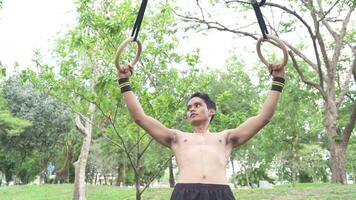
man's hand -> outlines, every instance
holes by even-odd
[[[285,70],[284,67],[280,67],[280,65],[278,64],[270,64],[268,67],[268,69],[270,73],[273,77],[280,77],[284,78],[285,74]]]
[[[119,79],[124,78],[129,78],[132,74],[132,70],[133,70],[131,65],[129,64],[123,64],[125,65],[120,65],[120,70],[119,68],[118,75]]]

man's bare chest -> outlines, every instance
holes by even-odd
[[[230,153],[230,147],[226,140],[225,135],[221,134],[197,135],[199,134],[181,134],[177,137],[176,137],[173,143],[172,148],[176,157],[184,158],[184,160],[189,160],[193,161],[202,157],[208,157],[212,159],[225,159]]]

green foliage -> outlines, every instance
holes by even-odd
[[[346,154],[346,161],[347,159],[346,167],[347,173],[354,182],[356,179],[356,141],[355,136],[351,136],[351,139],[348,146]]]
[[[0,135],[6,136],[9,137],[13,136],[17,136],[22,132],[23,132],[25,128],[30,126],[32,124],[28,121],[20,118],[15,117],[11,114],[7,108],[6,101],[3,97],[4,96],[0,95]]]
[[[21,181],[22,184],[27,184],[34,180],[38,174],[39,173],[39,169],[36,162],[38,162],[37,158],[36,158],[35,154],[31,154],[33,155],[28,155],[18,168],[16,174]]]
[[[2,94],[3,90],[1,90],[0,99],[0,173],[4,173],[7,184],[12,180],[13,174],[17,174],[16,169],[21,163],[22,157],[19,152],[19,148],[23,147],[23,143],[18,141],[21,141],[21,137],[25,129],[31,126],[31,122],[14,116],[10,111],[6,100]]]
[[[73,127],[70,121],[71,116],[70,112],[66,106],[46,94],[42,93],[35,89],[31,83],[27,82],[22,83],[17,76],[6,81],[4,88],[4,95],[8,102],[10,110],[15,116],[24,118],[31,122],[31,126],[29,126],[16,137],[9,138],[6,140],[9,145],[13,145],[14,152],[18,152],[20,158],[23,157],[20,162],[16,162],[18,176],[20,176],[23,181],[29,181],[34,178],[34,174],[47,168],[48,161],[53,158],[57,151],[57,148],[61,148],[64,135],[66,133]],[[33,164],[36,163],[36,168],[31,168],[25,169],[29,162]]]
[[[235,56],[231,56],[226,63],[227,72],[223,73],[216,71],[210,72],[213,76],[209,84],[208,94],[209,92],[214,99],[215,97],[218,110],[211,128],[213,130],[220,131],[227,129],[235,128],[249,117],[256,115],[258,110],[257,104],[259,103],[258,90],[252,83],[251,79],[245,71],[245,64]]]
[[[267,173],[268,166],[264,165],[261,165],[255,168],[249,169],[245,171],[241,171],[237,173],[234,177],[234,181],[238,183],[239,186],[247,186],[251,185],[253,188],[254,186],[253,185],[258,186],[260,180],[265,180],[271,183],[275,182],[274,181],[274,179],[270,178]]]
[[[300,163],[299,166],[300,170],[304,172],[310,177],[311,177],[313,182],[321,182],[326,174],[326,171],[328,167],[327,152],[324,148],[323,150],[319,145],[308,144],[310,145],[302,145],[302,147],[300,150],[299,155],[299,159]]]

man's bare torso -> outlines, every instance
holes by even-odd
[[[190,133],[178,132],[175,137],[171,147],[177,160],[179,171],[178,183],[198,183],[221,184],[228,184],[226,176],[226,166],[228,162],[232,148],[232,145],[227,142],[227,132],[215,133]]]

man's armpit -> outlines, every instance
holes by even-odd
[[[238,144],[239,140],[240,139],[236,136],[236,132],[234,137],[230,137],[230,134],[233,133],[229,130],[227,130],[226,137],[226,144],[229,145],[230,145],[234,147]]]

